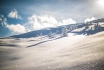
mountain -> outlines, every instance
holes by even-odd
[[[47,28],[39,30],[37,30],[25,33],[18,35],[14,35],[9,37],[18,38],[25,38],[36,37],[36,36],[41,34],[45,36],[45,35],[49,35],[50,31],[53,33],[56,33],[58,29],[59,32],[56,34],[61,34],[62,31],[61,31],[64,26],[57,26],[59,27],[51,28]],[[78,23],[77,26],[79,28],[84,26],[84,24],[82,23]],[[64,25],[67,26],[72,26],[74,24],[69,24],[71,25]]]
[[[42,35],[46,36],[44,35],[49,35],[50,32],[54,33],[61,34],[62,33],[62,29],[64,26],[69,27],[74,25],[72,24],[68,25],[60,26],[57,27],[51,28],[45,28],[40,30],[36,30],[29,32],[21,34],[15,35],[13,35],[5,38],[27,38],[36,37],[42,34]],[[78,30],[79,29],[82,28],[82,31],[73,31],[75,32],[71,31],[67,31],[71,33],[82,34],[87,33],[88,35],[95,34],[96,33],[104,30],[104,27],[97,27],[99,28],[92,30],[91,28],[89,31],[85,31],[87,30],[82,27],[85,27],[85,23],[76,23],[77,25]],[[104,18],[99,18],[101,19],[97,19],[92,21],[86,22],[88,23],[92,24],[90,26],[95,24],[98,23],[99,24],[104,22]],[[58,33],[57,32],[58,30]]]
[[[69,32],[67,37],[63,37],[57,36],[53,38],[49,38],[45,37],[43,38],[40,36],[41,37],[23,38],[13,38],[9,39],[5,38],[6,39],[0,39],[0,70],[104,70],[104,31],[98,32],[95,34],[89,35],[81,35],[83,34],[77,35],[78,34],[74,35],[69,33],[74,32],[78,32],[83,31],[84,27],[80,25],[80,28],[74,30],[70,32]],[[101,27],[104,27],[102,23]],[[85,31],[87,31],[86,29]]]
[[[87,29],[86,27],[87,25],[83,23],[77,23],[77,29],[73,29],[68,31],[68,36],[64,37],[60,37],[61,31],[64,26],[60,26],[60,27],[44,29],[30,32],[18,35],[10,36],[13,38],[7,39],[9,38],[0,39],[0,70],[104,70],[104,23],[100,23],[99,22],[97,27],[96,25],[97,23],[95,23],[88,25]],[[58,30],[59,30],[55,37],[51,38],[46,36],[42,37],[44,36],[34,37],[38,34],[42,35],[46,35],[50,33],[50,30],[53,34],[54,33]],[[73,27],[73,25],[66,25],[66,27]]]

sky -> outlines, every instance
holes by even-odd
[[[79,23],[81,23],[97,19],[98,18],[103,18],[104,16],[104,1],[102,0],[0,0],[0,37],[4,37],[13,35],[20,34],[32,31],[37,30],[48,27],[55,27],[63,25]]]

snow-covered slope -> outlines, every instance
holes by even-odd
[[[0,42],[0,70],[104,70],[104,36],[104,32],[99,32],[99,33],[92,35],[88,36],[82,35],[74,35],[70,33],[69,32],[68,37],[64,37],[62,38],[58,35],[54,38],[43,37],[29,38],[21,38],[5,39],[1,39]]]
[[[69,30],[68,37],[61,37],[60,33],[55,35],[53,36],[55,37],[51,37],[44,35],[37,37],[35,37],[31,36],[31,38],[27,38],[30,36],[26,36],[26,38],[7,38],[0,39],[0,70],[104,70],[104,34],[103,27],[104,29],[104,24],[101,24],[100,27],[97,28],[93,30],[90,28],[94,26],[92,25],[88,28],[90,29],[84,29],[86,28],[82,26],[84,25],[79,25],[77,29],[70,31]],[[31,34],[27,33],[27,35],[31,35],[32,32],[29,33]],[[17,35],[19,36],[21,37],[21,35]],[[23,36],[25,35],[24,33]]]
[[[39,30],[37,30],[25,33],[17,35],[10,36],[10,37],[17,38],[25,38],[36,37],[36,36],[41,34],[44,35],[48,35],[50,32],[55,33],[58,31],[58,34],[61,34],[63,26],[60,26],[52,28],[47,28]],[[80,28],[84,26],[84,24],[82,23],[79,24],[78,22],[77,27]],[[71,26],[74,24],[69,24],[71,25],[66,25],[64,26],[68,26],[66,27]]]

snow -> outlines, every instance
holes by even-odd
[[[103,64],[104,58],[104,35],[104,31],[97,33],[93,35],[88,36],[82,35],[77,35],[72,33],[68,33],[68,37],[60,37],[60,35],[56,35],[54,38],[50,38],[46,36],[42,36],[30,38],[18,38],[4,39],[0,39],[0,70],[103,70],[104,68],[104,62]]]

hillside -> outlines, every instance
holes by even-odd
[[[65,26],[57,26],[59,27],[50,28],[46,28],[39,30],[37,30],[25,33],[17,35],[10,36],[10,37],[17,38],[25,38],[36,37],[36,36],[41,34],[42,32],[42,35],[45,35],[43,36],[48,35],[49,35],[50,32],[55,33],[58,31],[57,35],[58,34],[61,34],[62,30],[62,28]],[[83,27],[85,25],[82,23],[78,23],[77,26],[79,28]],[[71,26],[73,26],[73,24],[69,24],[71,25],[65,25],[66,27]]]
[[[83,33],[83,31],[84,27],[81,27],[68,33],[68,37],[60,37],[60,34],[58,34],[53,38],[52,38],[45,36],[36,37],[28,38],[18,38],[4,39],[0,39],[0,63],[0,70],[104,70],[104,51],[104,31],[100,30],[100,28],[103,28],[103,24],[101,24],[101,27],[95,30],[99,30],[100,31],[89,35],[87,34],[91,32],[87,32],[87,30],[84,30],[88,33]],[[90,31],[89,29],[88,31]]]

